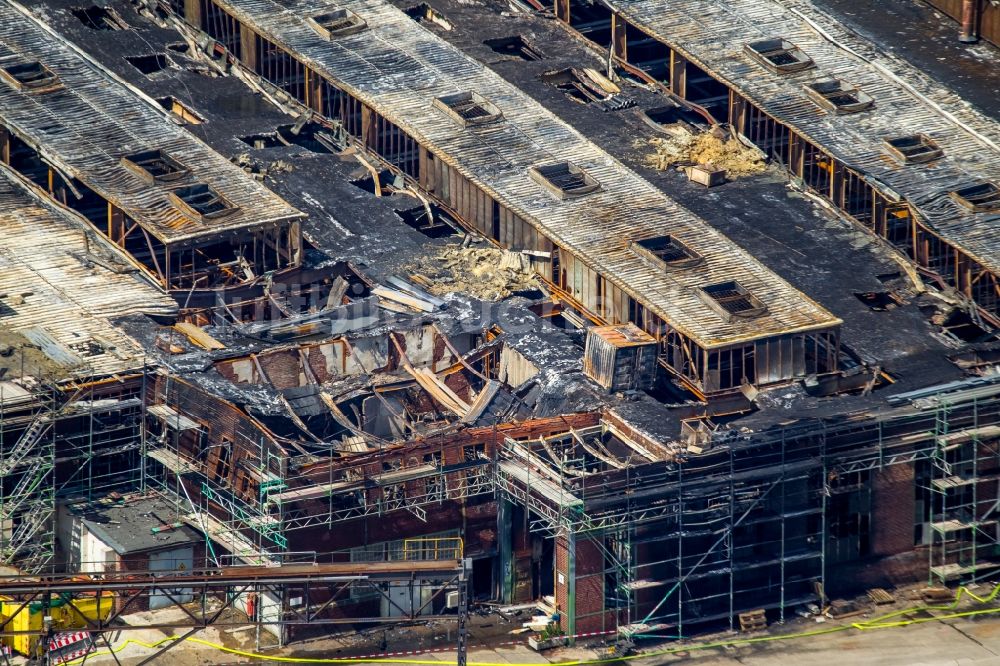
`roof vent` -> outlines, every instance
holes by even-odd
[[[480,125],[494,122],[502,119],[503,114],[497,107],[475,92],[463,92],[436,98],[433,102],[434,106],[448,115],[459,124],[465,127],[472,125]]]
[[[169,195],[174,204],[189,215],[197,219],[210,220],[221,218],[234,213],[240,209],[233,205],[207,184],[199,183],[172,190]]]
[[[63,86],[56,74],[40,63],[36,62],[11,64],[0,68],[0,75],[12,86],[23,91],[33,93],[45,93],[61,89]]]
[[[529,168],[529,175],[532,180],[546,188],[558,198],[563,199],[578,197],[600,189],[600,184],[580,168],[569,162],[558,162]]]
[[[812,68],[814,64],[813,60],[794,44],[781,38],[772,38],[748,43],[743,49],[755,60],[762,65],[775,72],[782,73],[792,73]]]
[[[943,157],[943,151],[934,141],[924,134],[916,134],[892,138],[885,138],[884,141],[889,151],[896,157],[906,163],[924,163]]]
[[[766,313],[767,306],[736,281],[729,281],[703,287],[698,292],[698,297],[728,322],[735,318],[748,319],[758,317]]]
[[[629,247],[639,256],[662,270],[669,271],[691,268],[704,263],[704,258],[688,248],[674,237],[667,235],[636,241],[629,241]]]
[[[1000,210],[1000,187],[991,182],[983,181],[951,191],[950,196],[963,206],[975,212],[990,212]]]
[[[829,79],[806,85],[806,92],[817,104],[828,111],[839,114],[855,113],[867,109],[873,105],[874,100],[855,86],[849,84],[837,79]]]
[[[121,164],[150,184],[172,182],[182,179],[192,172],[162,150],[150,150],[121,157]]]
[[[309,17],[307,21],[314,30],[324,38],[330,40],[334,38],[347,36],[363,31],[368,27],[366,21],[349,9],[337,9]]]

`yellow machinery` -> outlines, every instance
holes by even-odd
[[[46,616],[51,617],[51,627],[55,633],[87,628],[86,618],[90,620],[107,619],[112,612],[115,602],[115,596],[111,593],[105,593],[101,596],[91,595],[72,598],[62,595],[52,595],[46,610],[44,602],[37,600],[22,607],[23,602],[0,596],[0,613],[4,621],[9,621],[5,628],[9,631],[28,632],[40,632],[36,634],[21,634],[13,636],[6,636],[1,639],[3,645],[22,655],[30,655],[44,632]]]

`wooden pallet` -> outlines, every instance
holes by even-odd
[[[874,588],[867,591],[867,594],[870,600],[877,605],[883,605],[895,603],[895,598],[883,588]]]
[[[758,609],[739,614],[740,627],[742,632],[747,632],[760,631],[766,629],[767,625],[766,615],[764,609]]]

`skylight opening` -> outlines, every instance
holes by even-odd
[[[490,123],[500,120],[503,116],[501,111],[495,106],[477,93],[471,92],[464,92],[435,98],[433,105],[448,115],[462,126],[479,125]]]
[[[664,270],[677,270],[691,268],[704,262],[703,258],[670,235],[629,242],[629,247],[639,256]]]
[[[207,184],[199,183],[171,191],[170,196],[176,206],[193,217],[208,220],[221,218],[235,213],[238,209]]]
[[[579,197],[599,189],[601,185],[580,168],[569,162],[560,162],[529,168],[530,178],[547,189],[560,199]]]
[[[984,181],[951,191],[950,196],[963,206],[975,212],[991,212],[1000,210],[1000,187],[991,182]]]
[[[190,174],[190,170],[162,150],[150,150],[122,157],[121,161],[123,165],[150,183],[174,182],[182,179]]]
[[[780,73],[790,73],[812,68],[814,64],[813,60],[794,44],[781,38],[772,38],[748,43],[744,48],[746,52],[756,61],[771,70]]]
[[[728,281],[700,288],[698,294],[700,298],[727,321],[737,318],[746,319],[758,317],[766,313],[767,309],[766,305],[736,281]]]
[[[943,157],[943,151],[934,141],[924,134],[910,135],[884,139],[886,145],[890,152],[903,162],[910,163],[924,163]]]
[[[327,39],[342,37],[358,33],[366,29],[367,25],[366,21],[349,9],[337,9],[310,17],[307,21],[317,33]]]
[[[815,102],[828,111],[839,114],[855,113],[867,109],[873,105],[874,100],[857,87],[837,79],[829,79],[806,85],[806,92]]]
[[[63,86],[57,75],[39,62],[35,62],[11,64],[0,68],[0,73],[7,82],[17,89],[32,93],[44,93],[61,89]]]

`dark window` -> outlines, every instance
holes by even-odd
[[[26,92],[39,93],[49,92],[60,89],[62,85],[57,75],[39,62],[30,62],[7,65],[0,69],[0,74],[14,87]]]
[[[563,199],[580,196],[594,191],[600,188],[600,184],[586,174],[583,170],[569,162],[560,162],[529,168],[529,174],[532,179],[550,191],[559,198]]]
[[[144,74],[147,75],[163,70],[169,66],[170,61],[165,54],[159,53],[136,56],[126,56],[125,59],[134,67]]]
[[[985,181],[958,189],[950,193],[953,199],[972,211],[981,212],[1000,210],[1000,189],[993,183]]]
[[[502,55],[514,57],[529,61],[534,61],[543,59],[544,55],[519,35],[509,37],[485,40],[484,45],[490,47],[493,51]]]
[[[162,150],[150,150],[122,157],[122,164],[149,182],[170,182],[180,180],[189,174],[190,170],[185,167]]]
[[[943,151],[935,142],[925,135],[919,134],[892,138],[888,138],[884,140],[890,152],[903,161],[909,163],[924,163],[942,157]]]
[[[745,47],[746,52],[755,60],[775,72],[786,73],[801,71],[814,66],[813,60],[801,50],[789,41],[779,38],[772,38],[748,43]]]
[[[729,281],[700,288],[699,297],[728,321],[734,317],[747,318],[756,317],[766,313],[767,309],[763,303],[736,281]]]
[[[100,7],[93,5],[87,8],[79,7],[71,10],[74,16],[82,22],[87,27],[94,30],[116,30],[129,29],[128,25],[114,9],[106,7]]]
[[[202,183],[192,185],[174,190],[169,194],[176,205],[193,216],[208,219],[216,219],[233,213],[238,210],[211,187]]]
[[[481,96],[473,92],[465,92],[439,97],[434,100],[434,105],[446,113],[462,126],[485,124],[496,121],[502,118],[502,113],[498,108]]]

